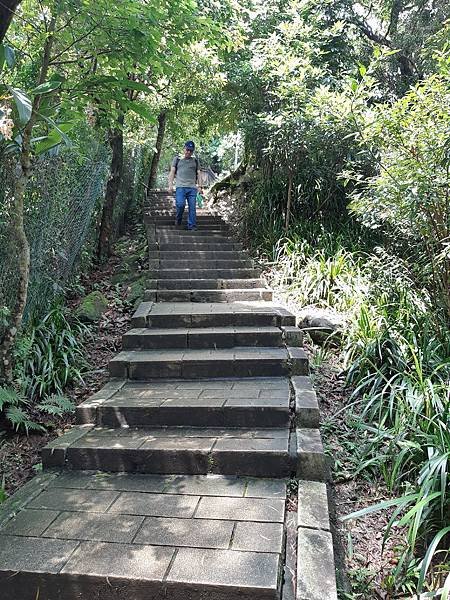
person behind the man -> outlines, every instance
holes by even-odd
[[[186,141],[184,148],[184,156],[180,158],[178,156],[173,159],[168,181],[168,187],[169,191],[173,191],[173,185],[175,177],[176,207],[176,225],[181,225],[187,199],[188,205],[188,216],[187,229],[190,230],[196,229],[196,203],[197,191],[201,192],[201,188],[198,184],[199,168],[198,160],[193,154],[195,149],[195,145],[193,141]]]

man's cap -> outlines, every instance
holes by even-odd
[[[189,150],[195,150],[195,145],[193,141],[187,141],[185,144],[185,148]]]

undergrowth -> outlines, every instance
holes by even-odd
[[[329,434],[335,435],[351,457],[344,465],[335,455],[335,475],[383,482],[390,495],[389,499],[346,516],[348,520],[358,519],[376,511],[389,510],[391,515],[382,544],[399,528],[406,532],[403,544],[397,548],[397,564],[381,584],[390,597],[419,594],[446,600],[450,594],[450,412],[449,392],[450,370],[450,335],[445,318],[436,308],[425,286],[421,286],[415,278],[413,265],[377,245],[377,239],[348,224],[334,226],[329,232],[321,225],[297,222],[295,229],[280,237],[276,226],[268,235],[259,234],[259,251],[274,267],[271,271],[271,284],[299,308],[311,305],[340,312],[344,319],[340,350],[346,381],[353,391],[346,412],[346,431],[342,430],[341,421],[331,419],[325,425]],[[324,362],[327,353],[326,345],[317,354],[316,360]]]
[[[87,366],[84,349],[84,342],[90,332],[89,328],[75,317],[62,304],[56,304],[42,320],[30,322],[17,340],[14,357],[15,361],[14,380],[12,385],[0,387],[0,420],[8,427],[16,431],[24,431],[27,435],[30,431],[44,432],[51,422],[52,417],[59,417],[74,410],[75,406],[64,394],[65,388],[73,382],[82,382],[83,371]]]

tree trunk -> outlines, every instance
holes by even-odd
[[[99,259],[103,261],[110,256],[111,250],[114,209],[118,194],[122,177],[123,169],[123,134],[124,114],[120,114],[117,120],[117,126],[109,131],[109,143],[112,150],[112,155],[110,171],[110,176],[107,184],[103,209],[101,219],[97,255]]]
[[[293,172],[289,170],[288,182],[287,201],[286,205],[285,224],[285,231],[287,234],[289,227],[290,218],[291,210],[292,193],[293,183]]]
[[[148,190],[154,188],[156,183],[157,175],[158,168],[161,155],[165,132],[167,116],[165,112],[161,112],[158,117],[158,129],[155,150],[152,157],[150,173],[148,181]]]
[[[30,259],[30,250],[24,226],[24,201],[27,184],[32,172],[31,153],[31,142],[33,129],[37,119],[42,97],[40,94],[34,97],[30,119],[23,129],[19,171],[14,186],[14,194],[12,203],[11,224],[12,235],[16,244],[18,264],[18,285],[16,302],[11,312],[11,318],[6,332],[0,342],[0,363],[1,379],[8,384],[12,382],[13,370],[12,351],[17,333],[22,323],[27,297],[29,279]],[[45,43],[41,68],[37,85],[41,85],[46,80],[50,61],[50,55],[54,40],[54,33],[56,25],[56,19],[52,18],[48,32],[49,34]]]
[[[22,0],[0,0],[0,43],[2,43],[4,39],[13,17],[17,8],[21,1]]]

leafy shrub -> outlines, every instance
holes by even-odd
[[[69,316],[69,310],[58,304],[38,323],[32,323],[25,332],[17,344],[15,357],[16,361],[16,378],[27,396],[32,397],[36,395],[40,397],[50,394],[54,392],[61,395],[65,386],[74,381],[82,382],[82,372],[87,365],[83,348],[83,343],[90,331],[88,327],[73,316]]]

